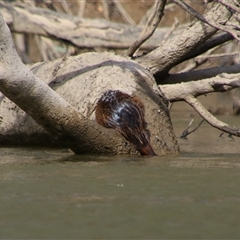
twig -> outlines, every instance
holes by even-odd
[[[188,131],[188,130],[192,124],[194,120],[195,119],[192,119],[187,127],[183,132],[180,137],[181,138],[185,138],[189,135],[197,130],[205,120],[203,118],[201,121],[196,128],[195,127],[192,131]]]
[[[228,137],[234,139],[232,135],[230,134],[228,134]],[[224,135],[224,132],[223,132],[218,136],[221,137]]]
[[[131,17],[125,10],[121,4],[118,0],[112,0],[114,4],[122,16],[125,21],[131,25],[135,25],[135,22]]]
[[[217,32],[217,29],[210,26],[204,24],[200,21],[195,21],[192,25],[186,28],[180,33],[169,40],[163,44],[161,44],[150,52],[142,55],[134,60],[149,70],[154,76],[157,82],[158,83],[162,83],[164,79],[168,76],[170,70],[184,59],[186,55],[190,54],[190,52],[195,52],[199,46],[205,42]],[[224,23],[230,20],[231,14],[228,9],[219,3],[213,4],[212,8],[209,9],[204,16],[205,18],[217,23]]]
[[[66,1],[67,0],[63,0],[60,2],[65,12],[65,13],[69,14],[73,14],[72,13]]]
[[[148,21],[149,17],[155,12],[155,4],[153,4],[147,11],[143,17],[141,19],[139,23],[139,25],[145,25]],[[165,7],[164,8],[165,13],[167,11],[173,11],[174,7],[175,9],[175,4],[173,3],[166,3]]]
[[[208,50],[206,53],[199,56],[199,55],[194,58],[192,63],[187,64],[187,65],[183,70],[182,68],[179,72],[183,73],[184,72],[190,71],[198,67],[208,61],[209,59],[214,58],[226,58],[224,57],[232,58],[232,59],[237,56],[239,56],[239,52],[235,51],[236,52],[217,54],[211,54],[213,53],[221,47],[222,47],[221,43],[223,44],[225,40],[227,40],[229,35],[230,36],[232,40],[232,38],[230,34],[224,32],[215,38],[204,44],[197,49],[193,54],[191,52],[192,56],[194,56],[202,51],[203,51],[209,47],[213,47],[216,43],[220,43],[213,48]],[[188,59],[190,55],[189,56],[185,56],[187,59],[185,60],[189,60]],[[222,34],[223,36],[223,38],[221,38]],[[227,38],[224,39],[224,36],[225,37]]]
[[[198,19],[199,20],[205,23],[210,25],[208,20],[206,20],[206,18],[200,14],[188,5],[182,1],[180,0],[171,0],[175,3],[191,15]]]
[[[185,138],[188,134],[188,130],[191,126],[194,120],[195,119],[191,119],[191,120],[188,125],[187,127],[182,133],[180,137],[181,138]]]
[[[232,127],[225,123],[219,120],[215,117],[208,111],[205,108],[196,98],[190,95],[188,96],[186,96],[184,100],[196,110],[203,119],[207,121],[210,125],[222,131],[238,137],[240,137],[240,129],[235,129],[237,128]]]
[[[166,3],[166,0],[160,0],[162,1],[156,0],[155,1],[155,5],[156,7],[154,13],[150,16],[147,24],[140,36],[138,40],[135,41],[129,49],[128,48],[127,54],[129,57],[133,57],[133,56],[136,51],[147,39],[151,37],[158,25],[163,15],[164,8]]]
[[[210,51],[212,50],[210,49],[217,47],[222,47],[219,45],[221,45],[233,39],[232,35],[228,33],[224,32],[220,32],[222,33],[219,33],[214,36],[192,51],[190,52],[181,59],[179,59],[178,63],[181,63],[190,59],[192,59],[195,57],[197,57],[205,52]],[[207,61],[207,57],[203,62],[199,61],[188,64],[185,68],[180,71],[181,73],[186,72],[190,70],[192,70],[202,64],[206,61]],[[158,76],[155,76],[156,81],[158,82],[165,83],[165,82],[161,80],[161,81],[158,80]],[[204,58],[205,58],[204,54],[203,57]],[[170,83],[168,80],[167,81]]]

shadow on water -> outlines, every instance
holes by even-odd
[[[188,139],[178,139],[182,151],[181,155],[149,158],[138,156],[103,156],[85,155],[77,156],[65,149],[35,149],[13,148],[0,148],[0,193],[0,238],[9,239],[127,239],[165,238],[184,239],[208,238],[227,239],[240,238],[240,225],[239,221],[240,209],[240,175],[239,138],[228,138],[226,134],[219,139],[219,132],[204,124],[197,133],[189,136]],[[182,119],[174,123],[178,137],[188,123],[189,119]]]

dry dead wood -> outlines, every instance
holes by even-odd
[[[75,57],[62,59],[47,63],[35,64],[30,71],[20,60],[14,48],[9,29],[1,16],[0,21],[0,46],[2,50],[0,54],[0,90],[7,98],[1,97],[1,117],[0,140],[2,144],[10,139],[24,143],[39,140],[43,141],[56,139],[60,143],[70,148],[76,153],[92,153],[111,154],[136,153],[135,148],[114,131],[103,128],[94,121],[94,111],[96,102],[106,89],[116,89],[121,90],[129,94],[138,96],[144,102],[146,109],[146,119],[151,136],[151,144],[157,154],[178,153],[178,147],[167,109],[167,105],[152,76],[143,68],[134,62],[112,54],[101,54],[95,53],[83,54]],[[50,138],[44,130],[52,134]],[[48,85],[42,81],[40,77],[46,81]],[[18,105],[13,104],[11,100]],[[35,121],[42,127],[38,126]]]
[[[240,130],[235,127],[232,127],[225,123],[219,120],[215,117],[208,111],[206,109],[196,97],[201,95],[210,93],[215,92],[223,92],[231,90],[240,87],[240,74],[229,74],[223,73],[209,79],[205,79],[200,81],[185,82],[177,84],[165,85],[161,86],[162,89],[167,98],[172,102],[177,101],[185,101],[195,109],[203,119],[207,121],[211,125],[216,128],[232,135],[240,137]]]
[[[134,59],[155,75],[157,82],[160,84],[170,69],[186,59],[186,56],[194,52],[197,48],[203,44],[212,36],[217,32],[217,29],[204,23],[197,21],[187,28],[180,34],[159,45],[157,48],[147,54]],[[225,23],[230,19],[232,15],[230,11],[224,6],[219,3],[214,4],[204,16],[206,21],[210,21],[221,24]]]
[[[12,32],[35,34],[38,35],[52,38],[62,40],[77,47],[84,48],[95,48],[100,47],[126,49],[137,39],[143,30],[143,26],[131,26],[124,24],[110,22],[103,19],[95,19],[79,18],[74,16],[52,11],[47,9],[43,9],[34,7],[28,7],[25,5],[13,5],[0,1],[0,7],[5,20],[10,26]],[[162,28],[157,30],[151,38],[140,47],[143,49],[153,49],[161,40],[169,30],[169,28]]]
[[[148,53],[134,58],[135,62],[129,61],[130,65],[134,63],[137,69],[141,68],[141,71],[148,75],[146,69],[155,76],[157,82],[162,84],[157,91],[157,95],[166,96],[170,102],[179,101],[185,101],[189,104],[207,121],[213,126],[219,129],[236,136],[240,136],[240,131],[220,121],[210,114],[201,104],[196,97],[203,94],[226,91],[240,86],[238,74],[224,75],[219,74],[222,70],[209,71],[208,80],[202,71],[202,77],[196,72],[185,73],[191,76],[181,84],[182,73],[173,75],[167,78],[169,71],[178,64],[210,49],[234,38],[238,39],[239,30],[235,23],[238,19],[239,6],[235,1],[227,2],[223,0],[219,0],[218,2],[214,1],[208,11],[203,15],[198,14],[186,5],[180,5],[198,19],[182,32],[178,32],[173,38],[160,42],[160,38],[158,37],[159,46]],[[102,46],[120,48],[127,48],[139,37],[143,29],[139,27],[130,27],[126,28],[125,25],[113,25],[105,21],[92,21],[61,15],[55,13],[49,17],[50,11],[31,8],[27,10],[20,6],[10,6],[14,11],[9,11],[9,5],[1,3],[4,10],[5,16],[11,24],[11,30],[23,32],[29,31],[44,36],[57,38],[58,37],[78,46],[91,47]],[[167,147],[163,150],[177,152],[173,133],[170,138],[165,136],[162,131],[159,139],[159,134],[155,134],[155,144],[157,147],[157,142],[161,142],[160,153],[162,151],[161,147],[167,142]],[[152,33],[156,27],[149,25],[150,33],[141,38],[138,43],[132,44],[131,56]],[[51,87],[58,88],[58,85],[69,86],[64,77],[59,77],[49,83]],[[17,24],[13,21],[22,19],[29,24],[27,30]],[[138,94],[145,91],[148,85],[138,86],[136,91],[130,91]],[[167,112],[165,112],[165,120],[159,124],[167,128],[172,126],[168,123]],[[104,61],[106,55],[98,55],[104,57],[96,65],[99,67],[105,66]],[[149,110],[148,116],[151,123],[150,118],[154,116],[152,113],[157,109],[155,105],[154,110]],[[91,115],[93,111],[93,104],[88,111],[89,106],[85,106],[86,111]],[[99,80],[99,77],[96,72],[92,72],[92,66],[89,68],[92,75]],[[65,28],[69,31],[64,32],[59,30],[60,26]],[[179,77],[175,82],[180,84],[173,84],[173,77]],[[113,83],[113,89],[119,88],[119,81],[115,86]],[[156,101],[153,91],[151,95],[152,101]],[[87,67],[83,65],[79,73],[81,73]],[[149,39],[148,43],[152,40],[156,42],[154,36]],[[109,82],[104,82],[102,78],[102,82],[108,87]],[[163,9],[159,7],[157,12],[160,13]],[[39,66],[36,73],[41,71],[41,66]],[[162,85],[167,83],[172,83],[172,85]],[[74,105],[74,100],[71,100],[71,105]],[[112,65],[112,59],[107,58],[110,62]],[[61,25],[57,24],[57,20],[61,22]],[[154,81],[151,77],[152,84],[155,85]],[[100,78],[105,75],[101,72]],[[158,90],[162,88],[163,94]],[[228,71],[233,74],[229,67]],[[95,101],[99,95],[94,97]],[[161,107],[159,112],[165,108]],[[153,118],[154,121],[160,118]],[[166,31],[162,36],[166,36]],[[140,63],[141,67],[135,63]],[[234,72],[239,73],[239,69]],[[126,79],[126,75],[121,77]],[[60,64],[58,67],[63,68]],[[88,96],[84,96],[84,100]],[[156,23],[159,21],[152,21]]]
[[[129,49],[128,48],[127,54],[129,57],[133,57],[134,54],[139,47],[147,40],[151,37],[158,26],[159,23],[163,15],[164,7],[165,9],[166,0],[164,0],[160,1],[156,0],[154,6],[155,10],[152,15],[150,15],[146,26],[145,27],[139,38],[133,43]]]

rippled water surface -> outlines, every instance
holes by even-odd
[[[182,152],[179,156],[156,157],[148,158],[125,156],[76,156],[65,150],[44,149],[0,148],[0,238],[29,239],[149,239],[171,238],[178,239],[194,238],[223,239],[240,238],[240,139],[229,137],[225,134],[219,138],[220,132],[213,129],[204,123],[199,130],[185,139],[178,139]],[[178,137],[189,122],[189,118],[174,121],[174,127]],[[237,117],[233,118],[225,119],[235,125],[239,121]]]

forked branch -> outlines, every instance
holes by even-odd
[[[179,84],[169,85],[162,85],[161,88],[166,96],[171,102],[178,101],[185,101],[197,111],[201,117],[211,125],[216,128],[232,135],[240,137],[240,130],[230,126],[227,124],[219,120],[215,117],[208,111],[206,109],[196,97],[201,95],[206,94],[213,92],[223,92],[228,91],[232,89],[240,87],[240,74],[219,74],[218,76],[208,79],[203,80],[198,82],[187,82]]]
[[[172,102],[185,100],[185,97],[191,95],[195,97],[206,94],[216,92],[225,92],[240,87],[240,74],[228,74],[224,73],[211,78],[198,81],[184,82],[177,84],[173,84],[161,85],[161,88],[168,99]]]
[[[194,130],[189,131],[190,128],[194,120],[195,119],[192,119],[187,127],[183,132],[180,137],[181,138],[185,138],[189,135],[197,130],[202,124],[205,120],[204,119],[202,120],[201,121],[198,125],[198,126],[193,129]]]
[[[222,131],[238,137],[240,137],[240,129],[235,129],[237,128],[232,127],[225,123],[221,121],[215,117],[208,111],[206,109],[201,103],[201,102],[197,100],[198,99],[190,95],[184,98],[184,100],[196,110],[203,119],[207,121],[210,125]]]
[[[147,69],[154,75],[157,82],[161,83],[168,74],[169,71],[178,64],[183,61],[199,48],[199,46],[203,46],[209,38],[210,39],[218,30],[214,27],[208,25],[210,24],[206,24],[201,21],[196,21],[189,27],[185,29],[179,34],[161,44],[156,48],[150,52],[139,57],[135,59],[135,60]],[[204,15],[205,19],[219,25],[224,25],[232,17],[232,13],[224,6],[217,2]]]
[[[233,37],[239,41],[240,40],[239,33],[239,27],[237,26],[233,23],[227,23],[226,26],[217,23],[210,20],[208,20],[203,16],[188,5],[182,1],[178,0],[171,0],[186,11],[194,17],[203,22],[219,30],[221,30],[225,32],[230,33]],[[232,4],[225,0],[218,0],[219,4],[220,3],[229,9],[233,12],[238,13],[240,13],[240,9],[239,5],[232,3]],[[236,17],[235,14],[234,17]]]

